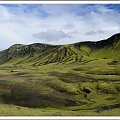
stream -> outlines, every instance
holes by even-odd
[[[102,107],[97,107],[86,109],[76,109],[71,111],[73,111],[86,110],[96,110],[98,112],[105,110],[110,110],[116,108],[120,108],[120,104],[113,104],[115,105],[110,105]]]
[[[110,105],[102,107],[90,108],[94,110],[95,110],[99,112],[99,111],[108,110],[116,108],[120,108],[120,104],[113,104],[115,105]]]

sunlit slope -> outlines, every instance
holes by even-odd
[[[91,55],[91,57],[105,58],[112,59],[120,59],[120,33],[118,34],[116,34],[106,40],[100,41],[93,43],[95,44],[94,47],[93,51]]]
[[[15,64],[23,64],[38,65],[43,65],[51,63],[60,63],[77,62],[81,62],[83,58],[88,58],[89,56],[89,50],[84,47],[85,46],[81,47],[76,46],[76,44],[70,45],[66,45],[56,46],[40,44],[34,44],[30,45],[15,45],[6,50],[2,51],[0,55],[0,64],[5,63],[10,64],[8,63]]]
[[[37,43],[29,45],[22,45],[20,44],[14,45],[9,48],[5,50],[0,52],[0,109],[0,115],[38,115],[47,115],[45,116],[52,115],[52,116],[59,115],[67,115],[65,116],[74,115],[107,115],[111,116],[116,115],[118,116],[120,112],[120,66],[119,47],[120,45],[119,34],[117,34],[108,39],[97,42],[80,42],[72,44],[66,45],[50,45]]]
[[[32,58],[36,56],[41,55],[48,51],[49,51],[54,48],[56,48],[56,46],[49,45],[45,44],[35,43],[36,44],[26,45],[16,44],[5,50],[0,52],[0,62],[1,64],[6,63],[10,63],[19,64],[27,60],[29,60],[30,62],[31,58]]]
[[[80,42],[72,44],[66,45],[53,45],[43,44],[37,43],[29,45],[22,45],[20,44],[14,45],[9,48],[5,50],[0,52],[0,64],[6,63],[7,64],[12,64],[16,65],[21,64],[27,64],[36,66],[41,65],[45,65],[51,63],[72,63],[77,62],[88,61],[95,58],[99,58],[114,59],[120,59],[120,33],[118,34],[116,34],[109,38],[108,39],[95,42],[89,42],[91,41],[85,42]]]

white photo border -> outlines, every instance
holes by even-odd
[[[37,116],[33,117],[35,116],[27,117],[29,116],[4,116],[6,117],[1,116],[0,119],[1,120],[120,120],[120,116],[63,116],[65,117],[61,116]],[[119,0],[117,1],[99,1],[95,0],[97,1],[0,1],[0,4],[120,4],[120,1]]]

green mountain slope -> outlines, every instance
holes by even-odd
[[[105,58],[120,59],[120,33],[118,34],[116,34],[106,40],[96,42],[95,45],[95,49],[93,53],[90,55],[93,57]]]
[[[16,63],[20,63],[26,60],[27,59],[31,59],[31,57],[38,55],[40,55],[47,51],[52,50],[50,49],[57,47],[55,46],[45,44],[35,43],[36,44],[26,45],[16,44],[5,50],[0,52],[0,64],[7,63],[5,62],[9,62],[13,63],[11,62],[18,64]]]
[[[96,42],[89,41],[85,42],[80,42],[72,44],[64,45],[52,45],[36,43],[35,44],[27,45],[16,44],[7,49],[0,52],[0,115],[3,116],[13,115],[24,116],[45,116],[81,116],[104,116],[119,116],[120,114],[120,54],[120,34],[116,34],[111,37],[107,39]]]
[[[75,62],[79,62],[81,61],[83,57],[88,57],[89,55],[87,50],[86,50],[82,47],[78,48],[77,46],[73,44],[74,45],[53,46],[51,45],[37,44],[33,44],[31,45],[14,45],[6,50],[2,51],[0,54],[0,62],[1,64],[5,63],[22,64],[26,64],[37,65],[41,65],[46,64],[60,62],[58,63]]]
[[[43,65],[51,63],[63,63],[80,62],[86,60],[88,60],[94,58],[105,58],[116,59],[120,59],[120,33],[118,33],[109,38],[108,39],[95,42],[89,42],[91,41],[85,42],[81,42],[73,44],[65,45],[50,45],[37,43],[29,45],[24,45],[18,44],[14,45],[9,48],[5,50],[0,52],[0,64],[6,63],[17,64],[22,64],[39,65]]]

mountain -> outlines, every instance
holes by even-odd
[[[106,40],[99,41],[95,43],[95,49],[94,52],[90,55],[93,57],[105,58],[116,59],[120,59],[120,33],[116,34],[112,36]]]
[[[107,115],[119,115],[120,111],[120,62],[120,33],[118,33],[105,40],[80,42],[64,45],[53,45],[37,43],[32,44],[28,45],[17,44],[13,45],[9,48],[0,52],[0,111],[1,115],[18,115],[36,115],[34,116],[44,115],[48,116],[50,115],[55,116],[55,115],[59,116],[64,115],[68,116],[71,115],[79,116],[92,115],[100,115],[98,116]]]
[[[64,45],[52,45],[37,43],[28,45],[16,44],[7,49],[0,52],[0,64],[6,63],[10,63],[15,65],[18,64],[22,64],[39,65],[43,65],[51,63],[64,63],[79,62],[93,58],[101,58],[116,59],[120,59],[120,33],[118,33],[105,40],[101,40],[96,42],[88,41],[84,42],[80,42],[72,44]]]

